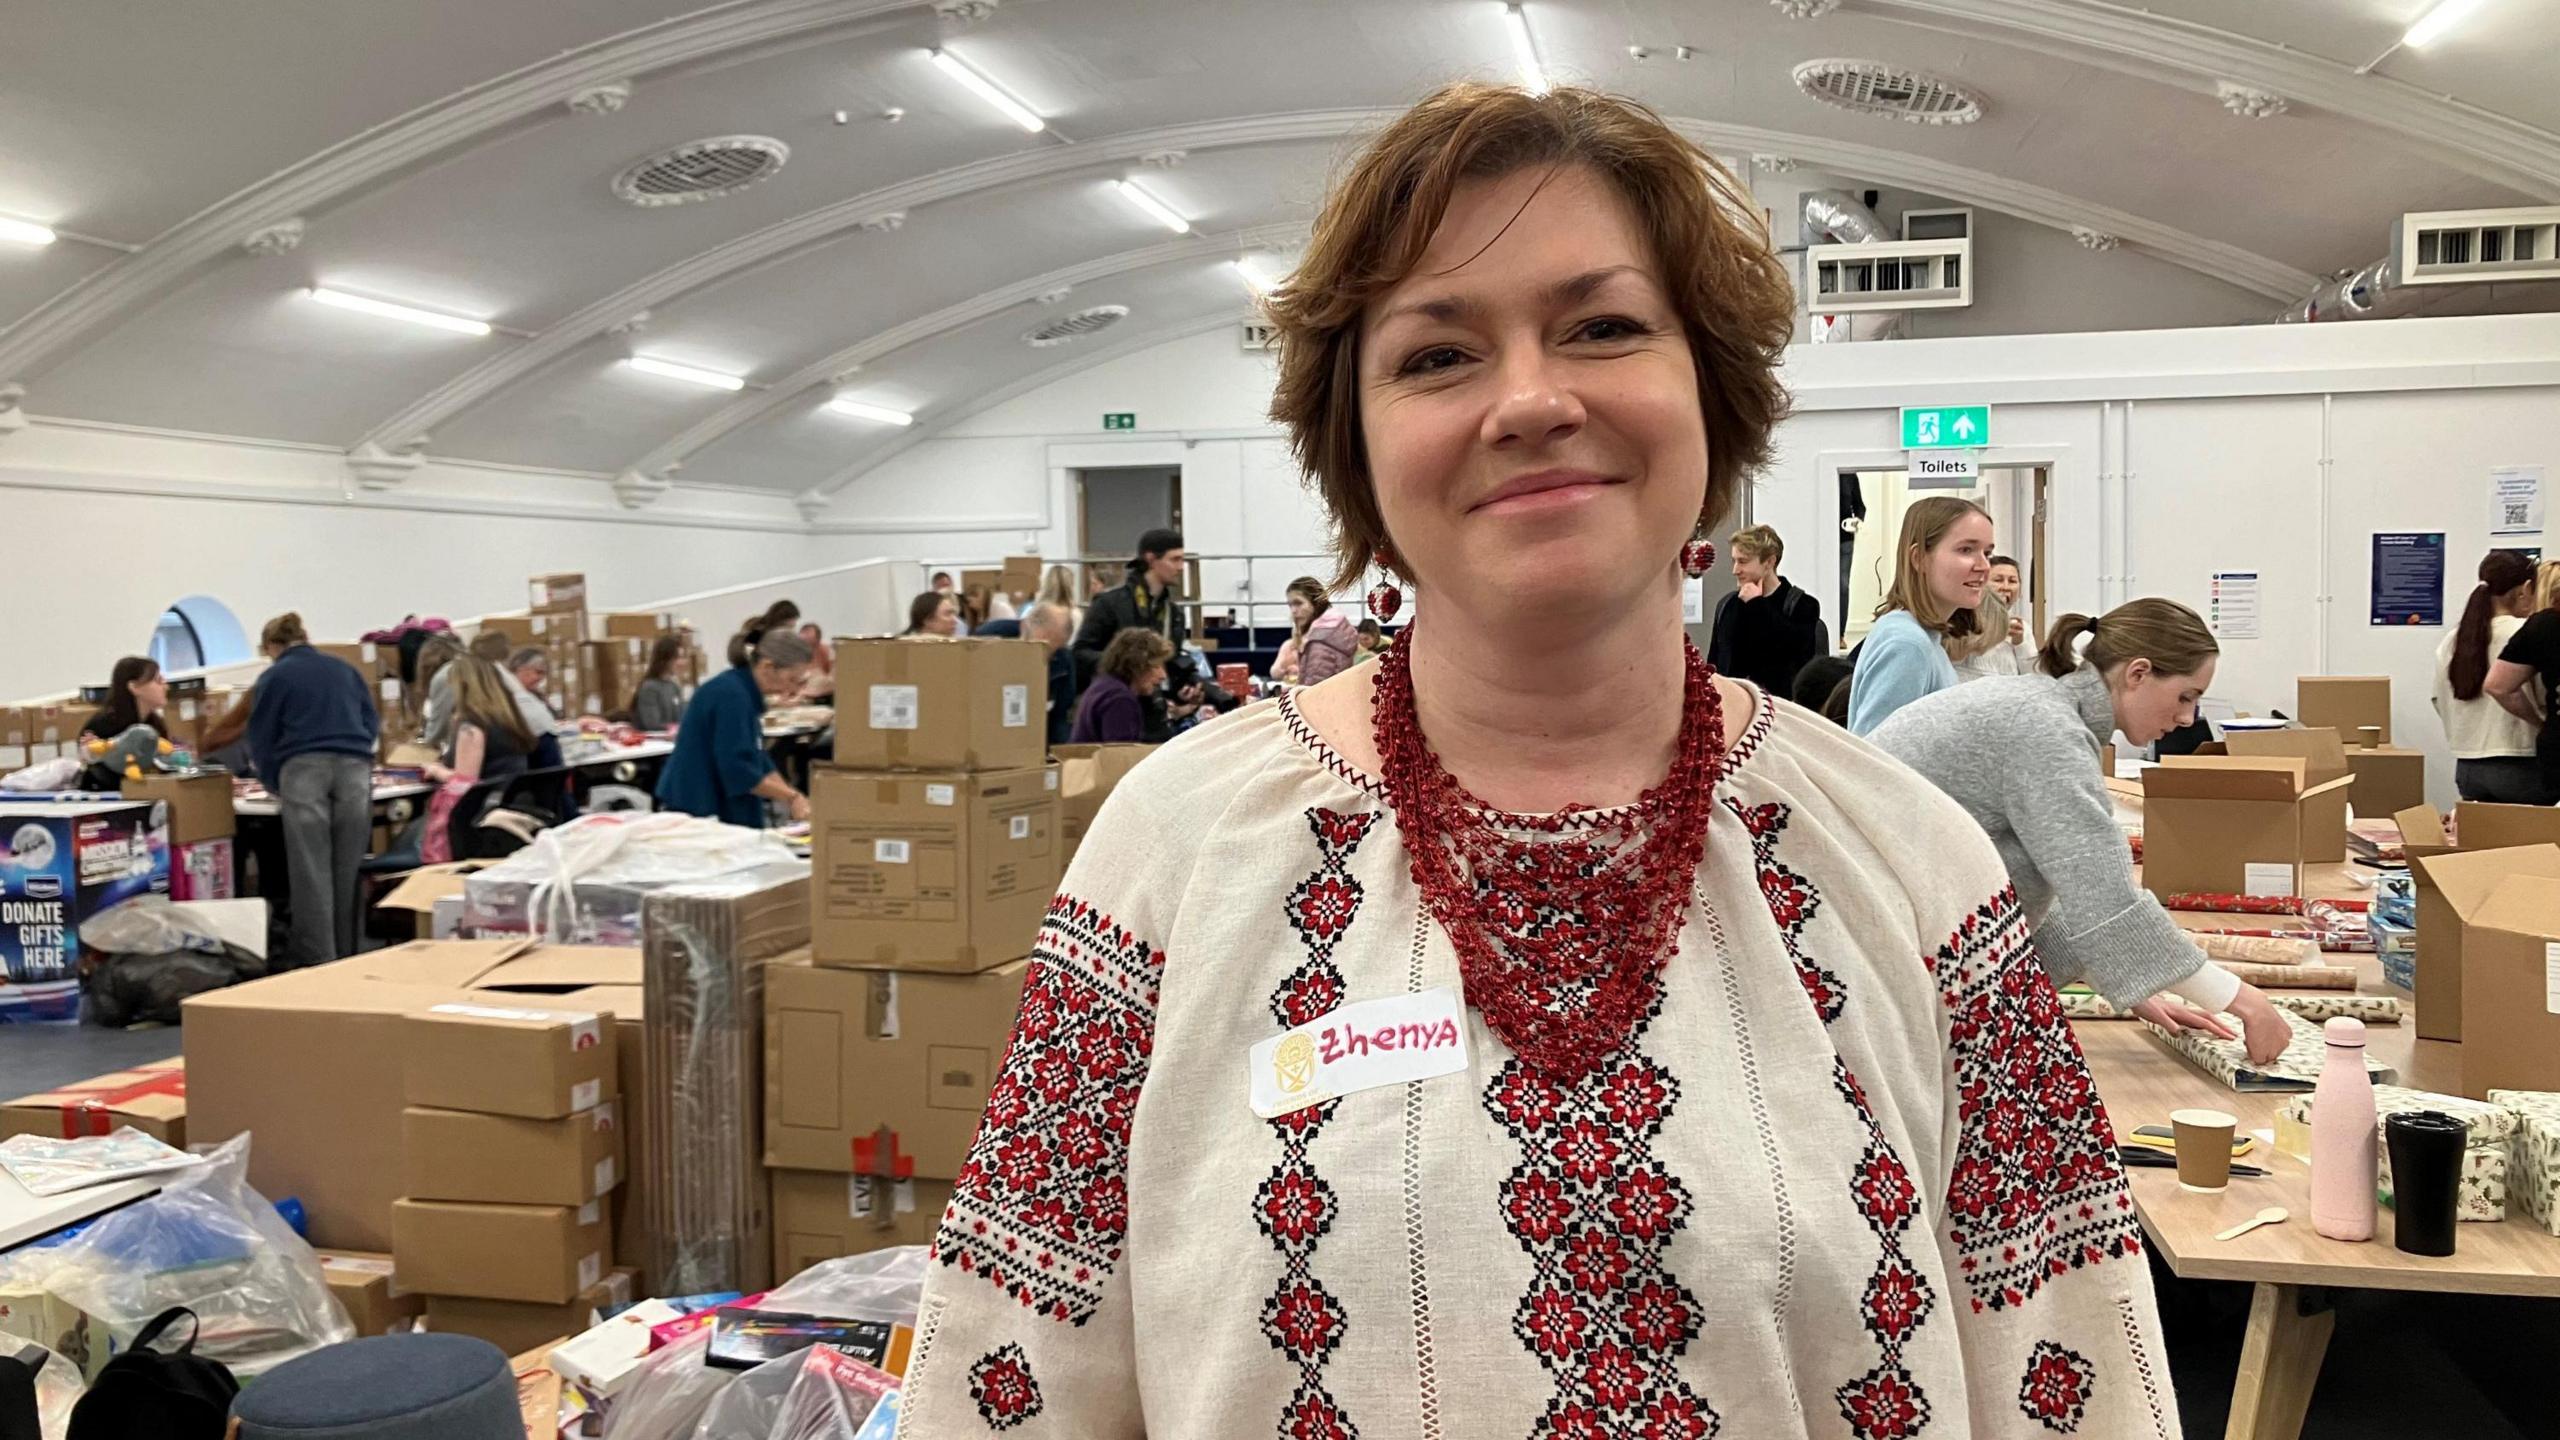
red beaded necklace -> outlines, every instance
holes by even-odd
[[[1604,813],[1576,808],[1548,817],[1505,816],[1473,797],[1446,772],[1421,732],[1410,675],[1411,632],[1382,658],[1373,693],[1373,726],[1382,777],[1423,903],[1453,940],[1467,1001],[1527,1065],[1561,1082],[1576,1080],[1620,1047],[1655,1002],[1704,849],[1714,785],[1724,757],[1723,719],[1712,670],[1685,639],[1685,709],[1669,775],[1632,805]]]

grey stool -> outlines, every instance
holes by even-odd
[[[513,1371],[506,1356],[487,1342],[469,1336],[428,1333],[363,1338],[323,1349],[280,1366],[240,1393],[232,1408],[239,1440],[525,1440]]]

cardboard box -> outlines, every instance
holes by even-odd
[[[1046,757],[1047,651],[1035,641],[1000,638],[954,640],[846,639],[836,641],[837,733],[835,762],[847,768],[993,771],[1039,765]]]
[[[1012,1034],[1029,961],[1017,961],[983,974],[954,976],[815,968],[804,964],[772,965],[766,972],[765,1161],[774,1168],[842,1172],[854,1169],[852,1143],[888,1129],[918,1175],[947,1179],[958,1175],[974,1140],[990,1087]]]
[[[2463,802],[2454,808],[2456,834],[2467,843],[2457,847],[2435,810],[2424,805],[2407,808],[2394,816],[2402,831],[2404,856],[2410,863],[2416,909],[2418,948],[2415,991],[2439,998],[2439,1003],[2419,1005],[2415,1027],[2420,1038],[2458,1042],[2462,1037],[2462,970],[2459,959],[2462,942],[2458,916],[2422,861],[2439,855],[2560,843],[2560,808]],[[2429,953],[2446,958],[2431,967]]]
[[[2299,758],[2305,763],[2305,783],[2316,788],[2343,779],[2353,782],[2346,751],[2336,730],[2300,728],[2263,731],[2232,731],[2225,738],[2227,755],[2246,758]],[[2302,861],[2307,864],[2342,864],[2347,858],[2346,837],[2351,784],[2305,803]]]
[[[167,806],[165,818],[169,843],[181,845],[232,837],[236,830],[231,777],[224,771],[185,774],[160,774],[126,778],[122,783],[122,798]]]
[[[602,1201],[576,1207],[401,1199],[393,1207],[394,1256],[403,1283],[424,1293],[563,1305],[601,1282],[610,1264],[610,1227]]]
[[[678,617],[672,612],[607,612],[598,617],[598,628],[605,639],[633,638],[639,640],[645,649],[661,636],[676,632],[679,625]]]
[[[2396,814],[2405,809],[2426,804],[2424,752],[2387,747],[2346,750],[2345,760],[2356,781],[2351,790],[2351,805],[2358,818],[2376,818]]]
[[[29,730],[28,763],[43,763],[77,751],[81,727],[95,708],[74,703],[49,703],[26,707],[23,712]]]
[[[76,1022],[79,1012],[80,924],[98,911],[143,895],[167,895],[170,884],[165,816],[155,825],[156,806],[117,799],[70,802],[0,800],[0,839],[6,840],[7,856],[0,860],[0,1026],[15,1021]]]
[[[558,1118],[591,1109],[619,1092],[613,1016],[595,1011],[458,1001],[435,1004],[408,1016],[403,1045],[408,1105],[542,1119]]]
[[[2378,728],[2380,745],[2392,744],[2390,678],[2386,676],[2302,676],[2297,678],[2297,702],[2294,718],[2301,726],[2334,729],[2344,736],[2354,736],[2364,727]]]
[[[467,876],[495,862],[483,860],[464,860],[420,867],[404,876],[397,885],[374,902],[374,909],[399,912],[410,916],[419,939],[450,939],[458,928]]]
[[[981,588],[991,596],[997,592],[1004,582],[1004,571],[1000,568],[965,569],[960,573],[959,584],[963,595],[973,588]]]
[[[534,577],[529,580],[529,609],[536,613],[583,613],[587,607],[587,583],[582,573],[561,573]]]
[[[641,678],[645,675],[652,641],[625,636],[589,642],[583,648],[585,675],[589,693],[586,711],[601,715],[621,712],[629,707]]]
[[[1003,590],[1018,601],[1034,597],[1038,594],[1045,575],[1045,567],[1042,557],[1035,555],[1007,556],[1002,566]]]
[[[625,1038],[634,1036],[642,1019],[639,953],[603,947],[544,946],[515,940],[416,942],[195,996],[184,1005],[190,1139],[208,1145],[254,1130],[249,1180],[266,1195],[302,1199],[314,1244],[373,1252],[392,1248],[391,1206],[403,1189],[404,1040],[407,1014],[436,1004],[478,998],[494,1004],[533,1003],[610,1010]],[[645,1070],[625,1067],[633,1089],[645,1088]],[[638,1185],[637,1161],[647,1139],[634,1135],[631,1148]]]
[[[23,1133],[62,1138],[105,1135],[128,1125],[178,1149],[186,1148],[187,1099],[184,1060],[179,1058],[116,1072],[12,1100],[0,1106],[0,1138]]]
[[[2144,886],[2158,896],[2187,892],[2247,893],[2249,866],[2282,866],[2288,873],[2286,893],[2300,894],[2307,835],[2326,823],[2324,800],[2351,787],[2352,777],[2343,776],[2320,786],[2308,785],[2303,759],[2182,756],[2144,770]]]
[[[821,1261],[899,1246],[931,1244],[954,1191],[951,1181],[919,1179],[888,1183],[876,1176],[775,1169],[772,1173],[774,1204],[774,1279],[778,1285]]]
[[[202,756],[204,736],[247,690],[241,687],[209,687],[190,693],[173,692],[161,717],[172,743]],[[12,712],[0,712],[0,773],[15,767],[8,764],[12,746],[26,744],[23,738],[13,741],[8,738],[8,717]]]
[[[1051,755],[1058,762],[1060,782],[1061,871],[1071,862],[1086,833],[1107,798],[1123,777],[1157,747],[1146,745],[1069,744],[1053,747]]]
[[[2560,847],[2548,844],[2497,850],[2464,850],[2419,861],[2451,916],[2458,944],[2446,947],[2421,913],[2418,1012],[2448,1004],[2459,1011],[2461,1094],[2484,1099],[2489,1088],[2560,1090],[2560,984],[2560,861]]]
[[[528,615],[484,617],[478,624],[479,633],[497,633],[507,637],[511,649],[529,647],[548,647],[559,642],[576,643],[584,640],[582,616],[537,613]]]
[[[24,768],[31,763],[28,749],[31,735],[29,714],[24,710],[14,707],[0,707],[0,774],[8,774]]]
[[[487,1341],[510,1354],[523,1353],[586,1331],[601,1322],[601,1313],[630,1306],[638,1292],[638,1272],[628,1266],[611,1270],[602,1281],[562,1304],[547,1304],[440,1295],[423,1296],[423,1310],[429,1331],[470,1335]]]
[[[397,1282],[393,1257],[388,1253],[321,1250],[316,1252],[329,1290],[346,1310],[359,1338],[389,1334],[426,1314],[426,1297],[403,1289]]]
[[[813,878],[817,889],[811,941],[818,963],[966,973],[988,969],[1028,954],[1060,880],[1058,772],[1046,766],[989,773],[890,773],[821,767],[812,774]]]
[[[396,647],[382,647],[373,642],[341,643],[312,642],[311,648],[321,653],[340,659],[356,669],[370,688],[381,677],[384,649],[390,649],[396,660]]]
[[[538,1119],[412,1106],[403,1111],[405,1191],[412,1198],[578,1206],[610,1195],[621,1182],[626,1161],[617,1101],[605,1101],[589,1110],[556,1119]]]

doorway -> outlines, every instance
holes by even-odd
[[[2047,465],[1985,465],[1973,481],[1912,483],[1905,469],[1840,470],[1841,514],[1859,521],[1854,531],[1844,534],[1839,600],[1843,619],[1842,643],[1851,647],[1863,639],[1893,578],[1894,556],[1906,510],[1914,500],[1930,494],[1956,495],[1981,505],[1992,516],[1997,554],[2019,561],[2022,579],[2021,605],[2031,638],[2046,634],[2049,585],[2044,562],[2050,471]]]
[[[1181,470],[1179,466],[1087,467],[1076,471],[1080,554],[1091,556],[1134,556],[1139,536],[1151,528],[1182,528]]]

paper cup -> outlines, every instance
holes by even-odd
[[[2237,1122],[2233,1114],[2207,1109],[2181,1109],[2171,1113],[2179,1182],[2183,1190],[2199,1193],[2220,1193],[2227,1189]]]

